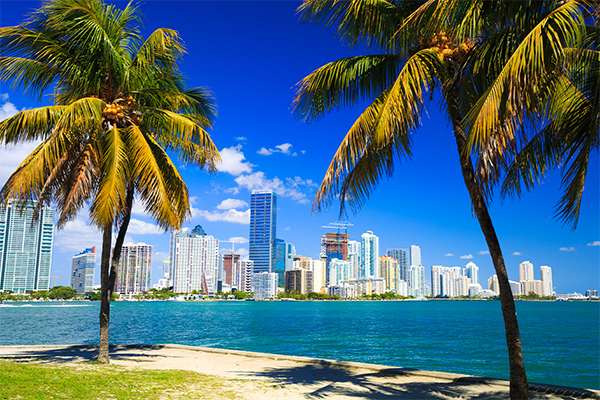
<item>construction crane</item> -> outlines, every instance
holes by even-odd
[[[57,279],[60,279],[58,278],[62,279],[62,277],[61,277],[56,274],[55,273],[54,279],[55,277],[55,282],[54,286],[56,286],[57,282]]]
[[[245,243],[245,240],[240,239],[236,240],[219,240],[219,242],[227,242],[232,244],[232,247],[225,250],[230,250],[230,254],[234,254],[235,252],[235,251],[234,247],[235,243]],[[235,238],[229,238],[232,239],[237,239]]]
[[[336,221],[338,222],[334,222],[328,223],[330,224],[326,226],[322,226],[322,228],[331,229],[337,229],[337,251],[338,257],[341,253],[340,248],[341,245],[340,240],[340,235],[342,230],[344,231],[343,233],[347,235],[347,228],[351,226],[353,226],[353,224],[347,221]]]

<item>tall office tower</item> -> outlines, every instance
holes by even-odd
[[[252,292],[253,288],[253,284],[252,280],[253,278],[254,262],[250,260],[238,260],[238,277],[237,281],[238,283],[238,290],[244,292],[248,293]]]
[[[361,268],[359,277],[378,277],[379,261],[379,238],[371,231],[361,234]]]
[[[254,190],[251,195],[251,210],[250,221],[249,244],[249,259],[254,262],[254,273],[267,272],[274,272],[276,231],[277,197],[273,191],[260,191]]]
[[[54,210],[44,205],[39,211],[38,218],[34,220],[35,201],[19,201],[11,199],[4,205],[0,205],[0,290],[9,290],[20,295],[28,291],[49,290],[52,256],[54,228]]]
[[[142,293],[148,291],[151,286],[152,252],[153,246],[142,243],[131,243],[124,244],[121,251],[121,255],[117,272],[117,278],[115,282],[115,293],[123,295],[133,295]]]
[[[410,294],[416,298],[424,298],[425,294],[425,283],[424,278],[425,270],[423,265],[412,265],[410,268]]]
[[[289,293],[291,292],[295,292],[303,294],[307,294],[313,291],[313,272],[311,271],[299,268],[295,268],[289,271],[286,271],[285,276],[285,291]]]
[[[497,275],[494,275],[488,279],[488,289],[492,291],[498,295],[500,294],[500,289],[498,281]]]
[[[284,274],[286,269],[285,267],[286,259],[285,252],[286,248],[286,244],[284,240],[276,238],[275,241],[275,249],[274,268],[274,272],[278,274],[278,285],[284,285]]]
[[[309,270],[312,271],[313,277],[313,292],[326,292],[326,270],[325,263],[320,260],[311,260],[309,263]]]
[[[550,267],[548,266],[542,266],[540,267],[542,286],[542,296],[552,296],[553,294],[552,275],[552,271]]]
[[[186,229],[173,232],[175,246],[172,250],[176,253],[171,257],[174,261],[173,270],[173,291],[177,293],[190,293],[195,290],[202,292],[210,296],[214,295],[217,289],[217,280],[219,264],[219,240],[210,235],[207,235],[201,227],[197,226],[191,233]]]
[[[285,271],[293,269],[294,257],[296,255],[295,251],[295,247],[294,245],[290,243],[286,243],[285,246],[285,250],[284,254],[285,258]]]
[[[528,261],[523,261],[519,266],[519,277],[520,275],[519,281],[523,282],[527,281],[531,281],[534,280],[534,275],[533,264]]]
[[[223,254],[223,267],[224,271],[223,284],[232,286],[236,285],[236,269],[237,271],[236,265],[240,259],[240,254]]]
[[[397,260],[398,264],[399,272],[399,279],[403,280],[408,283],[409,279],[409,270],[410,266],[409,261],[409,253],[408,249],[388,249],[386,253],[388,257],[391,257]]]
[[[398,282],[399,282],[398,273],[398,263],[395,258],[389,257],[385,255],[379,258],[379,276],[385,279],[386,283],[386,288],[394,292],[394,293],[398,293],[399,289]]]
[[[442,266],[438,265],[433,265],[431,268],[431,280],[432,288],[431,286],[432,296],[436,297],[441,295],[441,276],[443,272],[446,269]]]
[[[421,251],[420,247],[415,245],[411,245],[410,248],[410,265],[420,265],[422,264],[421,255]]]
[[[84,251],[72,257],[72,261],[70,287],[80,295],[93,290],[95,265],[96,259],[95,247],[84,249]]]
[[[357,241],[348,241],[348,260],[351,263],[353,271],[353,277],[359,277],[360,265],[361,243]]]
[[[349,261],[339,260],[335,258],[331,260],[329,267],[329,284],[334,285],[339,285],[343,282],[347,282],[351,279],[355,279],[357,277],[352,276],[352,267]]]
[[[331,260],[335,259],[344,261],[348,261],[348,247],[349,237],[346,233],[327,233],[321,237],[321,250],[320,259],[325,262],[326,266],[327,279],[329,282],[329,273],[331,262]]]
[[[253,274],[253,280],[252,282],[253,286],[254,298],[257,300],[262,300],[272,298],[277,295],[278,279],[278,274],[276,273],[261,272]]]
[[[163,260],[162,267],[162,279],[171,280],[172,280],[172,271],[171,264],[169,260]]]
[[[470,262],[466,264],[464,271],[464,275],[469,278],[471,279],[471,283],[474,284],[479,283],[479,268],[475,263],[471,262]]]

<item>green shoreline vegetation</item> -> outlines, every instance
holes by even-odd
[[[39,364],[40,359],[35,362],[9,362],[0,359],[0,386],[2,390],[1,399],[127,399],[131,400],[178,399],[200,398],[205,399],[234,399],[240,397],[227,387],[228,379],[213,377],[190,371],[178,370],[153,370],[133,369],[116,366],[106,366],[96,362],[89,362],[66,365],[55,365]]]

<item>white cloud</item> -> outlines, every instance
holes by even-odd
[[[560,246],[559,251],[571,252],[575,252],[577,250],[573,247],[568,247],[570,248],[565,247],[561,247]]]
[[[482,255],[488,255],[490,254],[489,251],[490,250],[482,250],[477,254]]]
[[[242,211],[237,211],[236,209],[232,209],[225,211],[221,212],[217,211],[211,211],[194,209],[193,216],[196,217],[196,216],[212,222],[218,222],[220,221],[240,224],[247,225],[250,223],[250,210]]]
[[[0,107],[0,121],[5,120],[3,119],[9,118],[15,115],[18,111],[17,107],[12,103],[7,101],[8,99],[8,95],[6,94],[2,94],[0,99],[4,102]]]
[[[252,172],[253,165],[245,161],[245,157],[241,149],[241,144],[236,146],[222,149],[220,152],[221,158],[221,163],[218,164],[217,169],[220,172],[226,172],[232,175],[237,176],[244,173],[248,173]]]
[[[162,234],[166,232],[157,225],[140,220],[131,217],[127,232],[129,234]]]
[[[291,228],[289,227],[285,227],[284,230],[287,231],[291,230]]]
[[[468,255],[463,255],[459,257],[462,259],[472,259],[473,257],[473,255],[471,254],[466,254]]]
[[[261,155],[268,156],[274,153],[281,153],[287,155],[296,156],[297,154],[296,152],[292,153],[291,150],[293,146],[289,143],[282,143],[284,144],[276,145],[274,149],[272,148],[266,149],[268,148],[262,147],[257,153]]]
[[[521,252],[517,251],[515,252],[513,252],[512,255],[515,256],[519,256],[523,255]]]
[[[600,241],[594,241],[592,242],[587,244],[587,246],[600,246]]]
[[[257,150],[257,154],[267,156],[271,155],[274,152],[263,147],[258,152]]]
[[[235,140],[238,141],[246,141],[247,139],[246,137],[240,136],[238,137],[236,137]]]
[[[8,179],[26,157],[38,146],[41,141],[31,142],[21,143],[17,145],[0,146],[0,186],[4,185]]]
[[[223,200],[216,208],[220,210],[227,210],[237,208],[244,208],[248,207],[248,203],[242,200],[228,198],[230,199]]]
[[[166,252],[162,252],[158,251],[159,252],[155,252],[153,256],[153,262],[157,262],[161,264],[162,264],[163,261],[168,260],[169,260],[170,256],[170,254]]]
[[[455,255],[451,253],[450,253],[448,253],[443,256],[451,257]]]
[[[99,255],[101,253],[102,235],[99,229],[93,226],[88,225],[80,216],[74,220],[67,222],[62,230],[56,231],[54,241],[56,247],[60,253],[72,252],[74,254],[82,252],[84,249],[96,246],[96,250]]]
[[[250,191],[255,190],[271,190],[281,197],[288,197],[302,204],[305,204],[309,202],[306,193],[303,192],[303,186],[309,188],[315,185],[311,180],[304,181],[299,177],[291,178],[287,178],[285,183],[277,177],[270,179],[266,178],[265,173],[260,171],[251,174],[238,176],[234,181],[242,188],[244,188]]]
[[[249,239],[244,237],[231,237],[227,240],[230,242],[237,243],[248,243],[249,241]]]

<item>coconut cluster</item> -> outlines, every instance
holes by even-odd
[[[435,51],[443,57],[451,59],[456,59],[465,54],[473,48],[474,44],[467,39],[462,43],[458,44],[453,41],[443,31],[428,38],[422,40],[421,44],[422,48],[429,48]]]
[[[111,120],[117,120],[123,118],[125,115],[124,111],[125,111],[123,107],[117,104],[109,104],[104,108],[103,113],[105,118]]]

